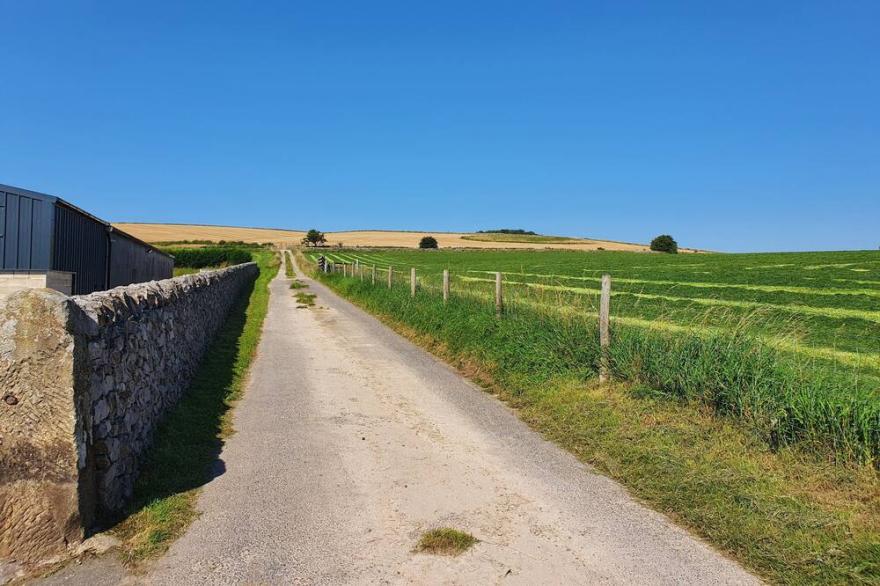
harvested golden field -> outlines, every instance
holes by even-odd
[[[485,248],[489,249],[508,248],[528,249],[533,248],[546,248],[580,250],[648,251],[648,245],[589,239],[537,237],[536,241],[510,241],[506,239],[491,238],[489,234],[483,234],[365,230],[361,231],[327,232],[328,245],[333,246],[339,244],[349,247],[393,247],[416,248],[421,238],[428,235],[436,237],[441,248]],[[200,225],[129,223],[118,223],[113,225],[147,242],[163,242],[193,240],[268,242],[283,244],[299,244],[304,235],[304,231],[275,229]],[[691,250],[679,249],[684,253]]]

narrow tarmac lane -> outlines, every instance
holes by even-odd
[[[198,505],[203,514],[150,573],[154,583],[616,583],[753,583],[753,577],[662,517],[633,501],[618,485],[592,471],[527,428],[507,408],[444,365],[319,284],[299,275],[317,295],[316,308],[299,309],[282,270],[272,284],[269,314],[248,389],[235,414],[236,432],[221,453],[227,471],[206,487]],[[472,532],[481,542],[464,555],[451,559],[412,552],[422,531],[437,526],[453,526]]]
[[[234,414],[236,433],[226,444],[221,455],[226,471],[206,486],[199,500],[200,519],[145,576],[128,576],[125,581],[159,584],[374,584],[378,583],[451,584],[752,584],[758,580],[658,514],[635,502],[623,489],[528,429],[509,409],[446,366],[321,285],[301,276],[317,296],[315,308],[298,308],[283,269],[271,284],[270,309],[249,384]],[[451,559],[412,551],[422,532],[436,526],[452,526],[472,533],[481,541],[463,555]]]

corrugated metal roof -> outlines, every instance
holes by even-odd
[[[0,191],[12,192],[34,198],[38,198],[54,202],[70,209],[89,218],[94,221],[107,227],[109,231],[119,234],[152,250],[170,258],[174,257],[166,253],[152,245],[139,239],[130,234],[112,226],[109,222],[105,221],[82,209],[59,197],[43,193],[3,184],[0,184]]]

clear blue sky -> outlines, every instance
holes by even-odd
[[[0,40],[0,182],[60,195],[106,219],[304,228],[469,230],[503,227],[644,242],[659,233],[672,233],[682,245],[732,251],[877,248],[880,243],[880,1],[603,2],[383,2],[177,2],[0,0],[3,30]]]

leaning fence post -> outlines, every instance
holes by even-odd
[[[502,272],[496,272],[495,291],[495,303],[496,315],[501,315],[503,311],[502,284]]]
[[[608,274],[603,274],[601,282],[601,289],[599,319],[600,351],[600,367],[599,378],[600,382],[607,382],[609,379],[609,358],[608,354],[610,343],[609,320],[610,308],[611,276]]]
[[[415,297],[416,293],[416,287],[417,283],[416,278],[416,270],[413,266],[413,268],[411,268],[411,297]]]
[[[443,297],[444,303],[448,302],[449,296],[449,273],[448,269],[443,269]]]
[[[393,268],[394,267],[390,266],[388,267],[387,284],[388,288],[391,289],[392,287],[392,282]]]
[[[374,285],[376,284],[376,266],[372,264],[371,277],[371,284]]]

